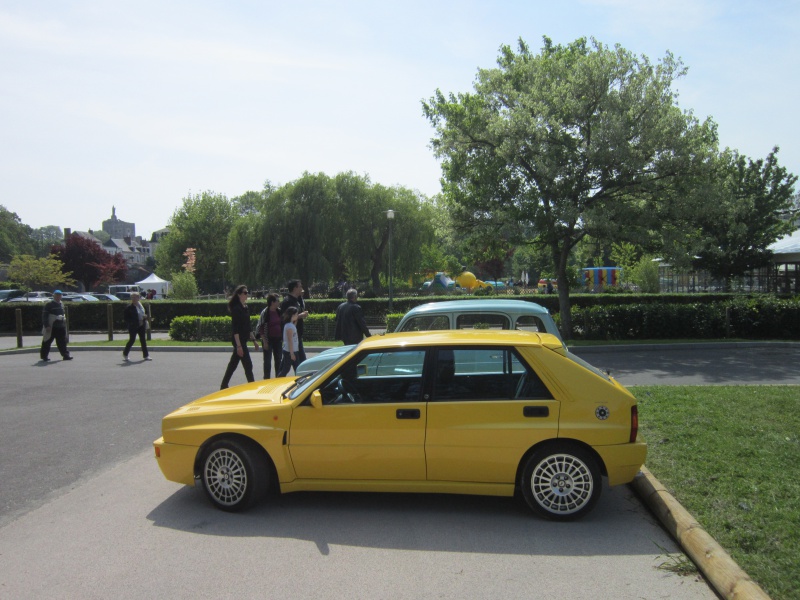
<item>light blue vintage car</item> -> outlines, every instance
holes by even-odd
[[[394,332],[424,331],[454,329],[511,329],[550,333],[561,339],[557,326],[547,309],[536,303],[519,300],[489,299],[469,299],[427,303],[416,307],[406,313]],[[329,349],[301,363],[297,369],[297,375],[309,374],[327,366],[349,351],[354,346],[344,346]]]

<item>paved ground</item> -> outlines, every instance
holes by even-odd
[[[222,352],[170,352],[154,349],[154,361],[122,363],[119,351],[76,350],[74,362],[39,363],[36,353],[0,355],[0,534],[0,597],[5,598],[190,598],[489,598],[552,598],[566,595],[599,598],[712,598],[716,596],[698,578],[677,576],[659,567],[677,547],[626,486],[606,489],[596,510],[579,523],[555,524],[535,518],[516,499],[372,494],[292,494],[239,516],[213,510],[198,491],[165,481],[152,458],[151,442],[158,436],[161,415],[219,385],[226,359]],[[239,371],[233,382],[245,380]]]

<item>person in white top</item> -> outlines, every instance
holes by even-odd
[[[282,319],[284,323],[283,332],[283,357],[280,370],[277,376],[282,377],[287,375],[292,368],[296,369],[298,365],[299,342],[299,338],[296,325],[299,312],[297,307],[291,306],[282,313]]]

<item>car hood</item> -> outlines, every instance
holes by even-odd
[[[218,391],[198,399],[170,413],[166,418],[201,413],[205,414],[209,413],[226,412],[231,413],[255,410],[269,410],[271,406],[280,406],[291,401],[282,397],[282,393],[294,385],[295,377],[286,377],[249,383]]]

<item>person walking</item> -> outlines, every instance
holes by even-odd
[[[363,316],[362,308],[357,303],[358,293],[356,289],[351,288],[346,293],[347,301],[340,304],[337,308],[335,320],[335,327],[334,338],[341,341],[346,345],[354,345],[359,343],[365,336],[370,337],[370,333]]]
[[[289,281],[287,285],[288,293],[281,304],[280,307],[281,314],[284,315],[289,307],[296,307],[298,311],[298,317],[296,325],[299,345],[295,350],[298,365],[303,362],[306,358],[303,339],[304,327],[304,320],[309,314],[305,308],[303,296],[304,291],[301,280],[296,279]]]
[[[272,293],[267,295],[267,307],[261,312],[257,331],[261,339],[263,352],[263,373],[264,379],[270,379],[272,370],[272,362],[274,362],[274,370],[276,377],[281,367],[282,357],[282,328],[281,315],[279,307],[279,299],[277,295]]]
[[[277,377],[283,377],[287,375],[292,368],[296,369],[299,364],[297,350],[299,346],[299,337],[297,329],[297,324],[299,317],[299,313],[296,306],[289,306],[282,315],[282,319],[284,323],[283,330],[283,356],[280,370]]]
[[[62,302],[62,290],[55,289],[52,299],[44,305],[42,314],[43,328],[43,338],[40,353],[40,357],[41,361],[46,362],[50,361],[49,354],[53,339],[64,361],[68,361],[74,359],[67,350],[66,327],[65,311]]]
[[[130,299],[130,304],[124,309],[124,319],[128,329],[129,335],[129,339],[123,351],[123,360],[128,363],[129,359],[128,356],[138,334],[142,350],[143,357],[145,361],[151,361],[146,342],[146,332],[150,319],[140,301],[140,294],[136,292],[132,292]]]
[[[233,351],[225,372],[220,389],[228,388],[231,378],[239,363],[241,361],[248,382],[254,382],[253,366],[246,343],[252,339],[255,352],[259,349],[258,343],[251,330],[250,318],[247,306],[249,292],[246,285],[238,285],[228,302],[228,308],[232,318],[232,337]]]

